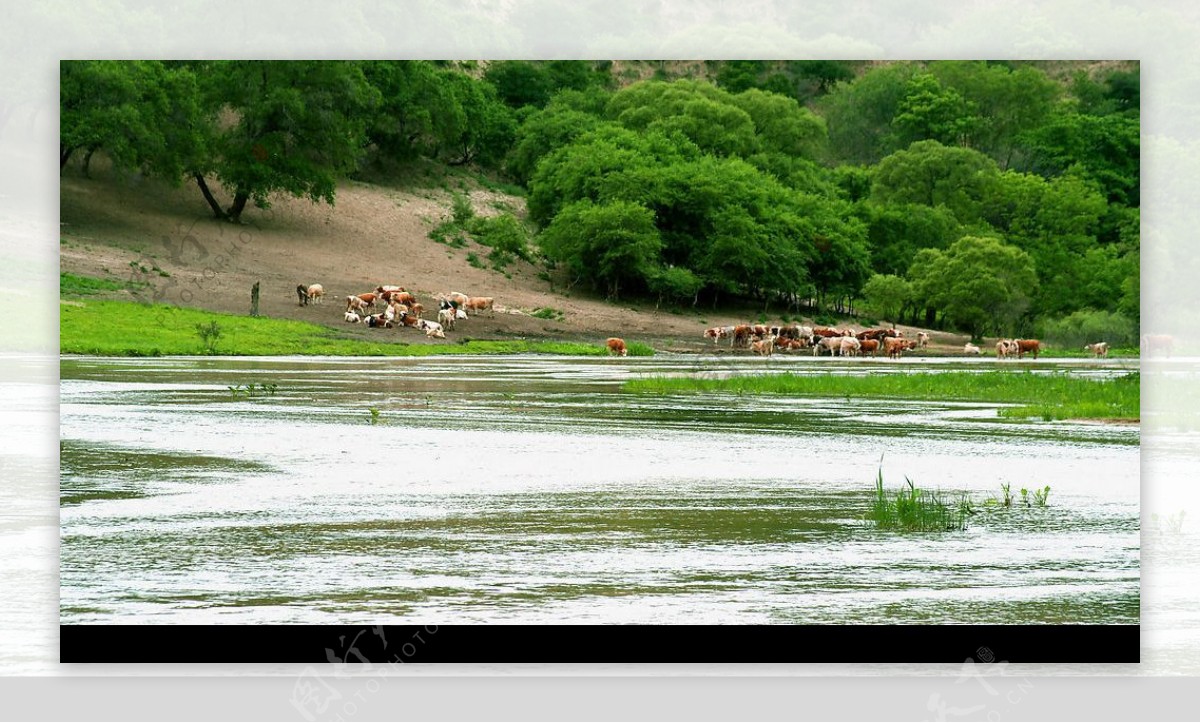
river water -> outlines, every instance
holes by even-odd
[[[63,359],[61,365],[61,622],[66,623],[898,623],[1137,623],[1139,618],[1139,428],[1135,425],[997,419],[994,404],[719,395],[634,395],[620,390],[622,381],[645,374],[809,373],[891,373],[994,369],[995,360],[659,357],[622,359],[515,356],[398,359],[260,358]],[[1000,486],[1052,489],[1047,508],[979,506],[966,531],[916,534],[877,531],[863,521],[881,464],[886,487],[896,489],[909,477],[921,488],[967,493],[977,501],[1000,494]],[[1136,366],[1116,361],[1026,361],[1023,368],[1097,375],[1123,373]],[[229,386],[275,384],[274,393],[234,394]]]

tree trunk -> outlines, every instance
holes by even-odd
[[[202,174],[196,172],[194,177],[205,199],[213,210],[215,218],[219,220],[229,220],[227,215],[213,196],[206,183]]]
[[[244,209],[249,197],[248,193],[239,190],[235,196],[233,203],[226,212],[228,219],[232,222],[236,223],[240,222],[240,216]]]
[[[97,148],[94,146],[89,148],[83,160],[82,171],[85,178],[90,178],[90,161]]]
[[[66,147],[60,144],[60,171],[63,169],[69,160],[75,149],[74,147]]]
[[[936,318],[936,309],[930,307],[925,308],[924,328],[933,328]]]
[[[252,287],[251,296],[251,307],[250,316],[255,317],[259,316],[260,282],[256,282]]]

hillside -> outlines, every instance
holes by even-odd
[[[390,338],[407,343],[435,343],[418,334],[369,330],[342,321],[343,296],[372,290],[380,283],[394,283],[412,290],[428,308],[435,308],[434,296],[450,291],[493,297],[504,312],[474,317],[450,334],[450,343],[462,339],[549,338],[596,342],[613,335],[679,350],[704,349],[703,328],[759,318],[760,309],[659,310],[646,303],[612,304],[585,293],[553,291],[534,265],[516,260],[504,273],[468,264],[468,252],[485,258],[487,249],[470,242],[463,248],[452,248],[429,238],[429,231],[448,216],[452,198],[449,186],[400,188],[350,181],[340,184],[335,207],[277,196],[272,212],[249,211],[243,226],[213,222],[194,186],[173,188],[151,180],[123,181],[97,160],[88,179],[71,167],[61,178],[61,271],[121,281],[133,279],[151,284],[145,291],[110,293],[107,298],[143,299],[227,313],[247,314],[251,285],[261,281],[260,311],[264,316],[321,323],[355,338]],[[521,198],[486,189],[465,174],[449,179],[464,186],[477,214],[493,215],[506,206],[521,215],[525,207]],[[325,304],[299,307],[294,289],[300,284],[322,283],[328,295]],[[543,307],[563,312],[560,320],[537,319],[529,314]]]

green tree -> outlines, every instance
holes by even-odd
[[[520,183],[527,184],[532,176],[537,163],[550,152],[567,145],[600,124],[601,120],[595,115],[551,102],[547,107],[524,120],[516,132],[515,141],[506,161],[506,168]]]
[[[882,160],[875,170],[872,189],[872,200],[878,203],[944,205],[963,223],[970,223],[979,219],[985,202],[993,191],[998,174],[996,163],[982,153],[966,148],[947,147],[935,140],[914,142],[907,150],[899,151]]]
[[[766,71],[766,62],[759,60],[728,60],[721,63],[716,75],[717,85],[732,93],[738,93],[758,86],[759,77]]]
[[[607,115],[625,127],[637,131],[658,131],[666,135],[678,132],[705,151],[718,155],[746,156],[761,149],[754,122],[748,113],[737,106],[729,93],[712,85],[696,81],[679,80],[669,83],[652,81],[633,84],[615,93],[608,104]]]
[[[824,121],[809,110],[800,106],[794,99],[756,89],[751,89],[733,96],[731,102],[749,115],[761,148],[768,152],[774,151],[782,154],[816,160],[824,152],[827,141],[827,133]]]
[[[912,284],[899,276],[889,274],[885,275],[874,274],[862,288],[862,295],[869,308],[876,313],[883,319],[890,320],[894,322],[898,319],[902,309],[911,301],[913,292]]]
[[[529,183],[528,207],[531,219],[541,227],[548,225],[565,205],[585,199],[600,202],[611,200],[643,200],[655,193],[654,187],[661,183],[661,172],[657,169],[670,166],[683,159],[697,157],[700,151],[692,144],[681,138],[668,138],[657,132],[638,133],[611,123],[602,123],[573,142],[548,154],[538,163]]]
[[[205,151],[209,121],[201,110],[196,78],[188,67],[169,67],[159,61],[63,61],[60,70],[60,169],[79,151],[85,152],[84,171],[86,175],[93,153],[102,149],[116,168],[153,173],[176,183],[184,170],[199,162]]]
[[[921,249],[928,248],[944,249],[963,235],[963,227],[945,206],[932,207],[916,204],[888,204],[882,205],[870,203],[858,205],[858,214],[867,225],[873,270],[881,274],[902,275],[907,271],[915,254]]]
[[[895,63],[873,69],[851,82],[837,84],[830,92],[819,99],[816,105],[828,124],[830,154],[835,161],[856,164],[873,164],[904,146],[898,138],[893,122],[901,103],[909,91],[908,83],[919,71],[919,66],[913,63]]]
[[[651,211],[637,204],[620,200],[596,205],[587,199],[566,205],[539,237],[541,248],[548,258],[564,264],[575,278],[594,281],[613,300],[618,299],[622,288],[631,289],[643,288],[658,269],[662,242]]]
[[[269,207],[269,195],[277,191],[333,204],[337,179],[355,169],[365,149],[368,114],[379,104],[379,94],[366,79],[359,63],[327,61],[214,61],[203,65],[204,88],[209,107],[229,119],[216,133],[208,165],[194,169],[193,176],[217,218],[238,221],[248,201],[263,209]],[[223,209],[207,186],[205,175],[211,171],[234,196],[231,206]]]
[[[443,157],[448,164],[456,166],[476,162],[486,166],[497,166],[503,162],[515,139],[517,122],[512,110],[499,100],[495,88],[489,83],[476,80],[456,70],[443,70],[440,78],[453,101],[453,111],[436,124],[435,133],[440,146],[435,156]]]
[[[396,160],[406,161],[428,152],[433,144],[434,129],[461,111],[442,81],[442,72],[431,61],[366,61],[362,63],[364,76],[380,93],[381,101],[372,115],[367,129],[368,137],[382,156]]]
[[[497,61],[489,64],[483,78],[495,87],[498,98],[510,107],[517,108],[528,105],[540,108],[547,104],[553,88],[553,79],[544,64],[527,61]]]
[[[933,304],[942,310],[950,323],[969,332],[973,340],[979,340],[985,332],[1011,333],[1028,310],[1037,287],[1037,276],[1032,259],[1026,253],[995,238],[967,236],[956,242],[943,253],[928,249],[922,261],[931,261],[929,268],[920,270],[914,286],[919,296],[923,289]]]
[[[906,145],[919,140],[935,140],[947,145],[969,146],[973,131],[981,124],[975,109],[975,104],[965,99],[954,88],[944,88],[932,74],[921,73],[914,76],[908,81],[904,96],[898,105],[892,124],[896,128],[899,142]]]
[[[1136,115],[1118,115],[1096,116],[1076,114],[1057,115],[1043,125],[1025,134],[1023,138],[1029,153],[1028,169],[1044,176],[1060,175],[1076,165],[1085,176],[1094,180],[1099,184],[1110,202],[1132,207],[1140,206],[1140,121]]]
[[[971,135],[972,147],[991,156],[1003,168],[1009,168],[1020,145],[1021,134],[1041,126],[1054,110],[1062,95],[1062,86],[1038,68],[1029,66],[1015,67],[983,61],[934,61],[927,67],[943,86],[956,92],[974,109],[976,120]]]
[[[1060,315],[1087,305],[1108,309],[1113,308],[1119,295],[1119,282],[1111,283],[1113,275],[1120,276],[1123,272],[1113,265],[1121,252],[1118,248],[1102,253],[1091,253],[1097,250],[1097,231],[1107,209],[1105,200],[1092,181],[1070,174],[1049,180],[1033,175],[1008,171],[999,176],[992,195],[985,204],[984,217],[995,228],[1002,232],[1009,243],[1029,253],[1033,259],[1042,283],[1035,298],[1034,311],[1038,314]],[[1106,294],[1112,294],[1107,301],[1100,300]]]

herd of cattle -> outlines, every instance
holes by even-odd
[[[716,345],[728,338],[731,349],[747,349],[764,356],[771,356],[775,350],[788,351],[811,349],[814,356],[828,352],[832,356],[878,356],[881,352],[894,359],[901,357],[906,350],[928,348],[929,334],[917,331],[915,339],[906,339],[901,330],[880,328],[857,331],[827,327],[812,327],[795,324],[780,326],[757,324],[741,324],[706,329],[702,335]],[[374,292],[345,296],[344,320],[348,323],[361,323],[370,328],[414,328],[424,332],[428,337],[445,339],[445,331],[454,330],[456,323],[469,318],[466,312],[488,311],[494,315],[494,299],[490,297],[471,297],[460,292],[451,292],[437,296],[438,310],[436,322],[421,318],[425,308],[412,293],[399,286],[379,285]],[[997,359],[1020,358],[1029,353],[1036,359],[1043,347],[1037,339],[1000,339],[995,346]],[[296,289],[299,305],[321,304],[326,294],[321,284],[299,284]],[[614,337],[605,341],[609,354],[624,356],[628,353],[624,340]],[[1105,341],[1083,346],[1095,357],[1108,357],[1109,346]],[[962,347],[965,355],[982,355],[981,348],[968,342]],[[382,310],[376,313],[369,312],[381,306]]]
[[[861,331],[824,327],[811,327],[794,324],[787,326],[771,326],[759,324],[742,324],[705,329],[703,336],[717,345],[723,339],[729,339],[730,348],[748,349],[763,356],[770,356],[775,350],[792,351],[811,348],[814,356],[827,352],[832,356],[878,356],[881,351],[891,358],[900,358],[906,350],[928,348],[929,336],[926,332],[917,332],[915,339],[905,339],[903,332],[895,329],[869,329]],[[1034,339],[1000,339],[995,346],[998,359],[1021,358],[1028,352],[1036,359],[1041,351],[1041,341]],[[1103,341],[1083,347],[1095,357],[1107,357],[1109,345]],[[968,342],[963,346],[963,353],[969,355],[982,355],[981,348]]]
[[[715,327],[705,330],[704,337],[717,345],[721,339],[729,339],[731,349],[736,348],[749,349],[763,356],[771,355],[775,350],[792,351],[811,348],[814,356],[827,352],[832,356],[878,355],[882,351],[892,358],[898,358],[905,350],[928,347],[929,335],[919,331],[916,339],[905,339],[901,331],[894,329],[870,329],[856,332],[852,330],[823,327],[811,327],[794,324],[787,326],[769,326],[761,324],[742,324],[733,326]]]
[[[487,311],[494,314],[494,299],[490,297],[470,297],[460,292],[452,292],[436,297],[439,307],[436,322],[422,318],[425,309],[412,293],[399,286],[379,285],[374,292],[345,296],[346,305],[343,317],[347,323],[361,323],[370,328],[414,328],[424,332],[430,338],[446,338],[445,331],[453,330],[458,321],[468,319],[467,311]],[[300,284],[296,289],[299,305],[322,304],[325,294],[323,286],[319,284],[306,285]],[[382,311],[369,313],[380,306]]]

